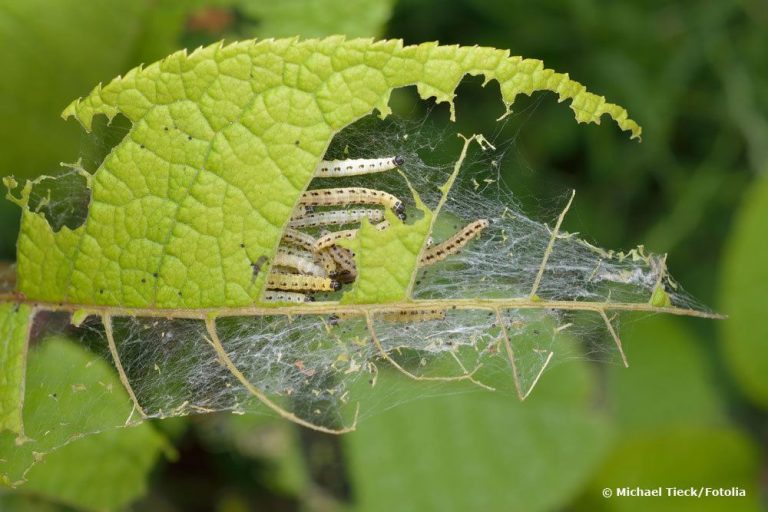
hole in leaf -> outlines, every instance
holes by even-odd
[[[87,216],[91,193],[85,177],[77,171],[73,170],[64,174],[54,177],[46,178],[34,184],[31,190],[29,200],[29,207],[31,211],[43,214],[55,232],[60,231],[65,226],[71,229],[75,229],[84,223]]]
[[[106,157],[125,137],[129,132],[132,126],[131,121],[125,116],[118,113],[110,123],[105,115],[98,115],[93,118],[92,129],[90,133],[84,132],[81,142],[81,147],[80,154],[82,167],[92,174],[97,170]]]

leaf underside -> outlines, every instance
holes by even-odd
[[[472,190],[450,190],[473,140],[482,144],[483,138],[468,138],[452,171],[418,172],[394,187],[416,203],[404,224],[388,213],[391,228],[381,231],[364,222],[356,240],[342,245],[353,248],[360,275],[344,292],[314,303],[287,305],[262,301],[269,264],[254,272],[254,262],[272,262],[292,213],[337,133],[376,110],[384,118],[393,89],[414,85],[420,97],[452,105],[455,89],[466,74],[498,82],[503,104],[508,114],[517,95],[548,89],[569,102],[577,121],[598,123],[605,113],[636,139],[642,131],[624,110],[536,60],[510,57],[508,51],[491,48],[446,46],[332,37],[320,40],[289,39],[248,41],[179,52],[147,67],[136,68],[69,105],[65,111],[90,131],[96,115],[127,117],[132,127],[92,175],[74,166],[87,183],[87,214],[80,226],[52,226],[41,209],[31,204],[35,182],[19,188],[12,179],[5,179],[10,199],[22,206],[15,291],[1,296],[0,331],[27,332],[33,314],[72,315],[68,334],[87,341],[89,349],[110,360],[133,405],[129,421],[217,410],[245,412],[265,405],[285,418],[329,432],[341,432],[356,413],[341,410],[375,388],[382,359],[413,379],[426,380],[465,380],[482,385],[479,369],[499,356],[511,365],[517,394],[527,396],[553,357],[552,344],[574,323],[596,324],[622,349],[609,313],[615,310],[661,311],[701,315],[667,276],[663,260],[639,249],[626,254],[605,252],[559,230],[565,211],[553,228],[530,220]],[[419,258],[441,219],[467,216],[493,220],[482,237],[429,275],[419,268]],[[14,334],[1,359],[9,372],[0,397],[0,426],[19,432],[23,368],[17,356],[26,350],[27,336]],[[440,314],[409,325],[391,321],[393,315],[421,315],[426,311]],[[436,361],[448,374],[432,371],[426,361]],[[361,376],[368,386],[352,384]],[[525,239],[526,252],[515,244]]]

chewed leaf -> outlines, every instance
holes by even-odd
[[[562,230],[565,209],[552,226],[526,218],[489,168],[474,169],[470,179],[461,178],[473,151],[491,153],[496,149],[480,135],[468,137],[453,164],[424,164],[414,137],[370,133],[363,144],[345,138],[376,110],[386,117],[391,91],[414,84],[421,98],[452,104],[456,88],[464,75],[480,75],[498,82],[507,114],[517,95],[548,89],[569,102],[577,121],[598,123],[604,113],[635,138],[641,131],[624,110],[536,60],[523,59],[493,48],[446,46],[332,37],[320,40],[279,39],[214,45],[133,70],[70,105],[65,112],[90,129],[96,115],[125,116],[133,125],[91,176],[76,164],[65,178],[20,184],[7,177],[8,198],[23,207],[15,291],[0,296],[5,317],[20,303],[19,315],[44,312],[32,329],[0,319],[0,328],[24,331],[0,352],[13,391],[24,387],[17,354],[42,333],[61,332],[80,339],[94,358],[108,360],[131,405],[122,417],[103,417],[104,425],[85,424],[67,435],[80,435],[149,418],[227,410],[240,413],[266,408],[292,421],[331,433],[351,430],[366,396],[375,392],[383,363],[418,381],[466,381],[487,388],[481,373],[500,364],[510,370],[517,394],[526,398],[553,359],[558,338],[596,330],[624,356],[615,326],[615,312],[630,310],[713,316],[693,302],[667,274],[664,257],[647,254],[641,247],[625,254],[602,250]],[[20,403],[2,396],[3,427],[16,429]],[[55,197],[57,182],[74,188],[64,209]]]
[[[355,251],[358,274],[354,288],[342,297],[341,302],[346,304],[395,302],[407,299],[408,288],[417,267],[417,257],[428,235],[432,214],[429,213],[412,225],[398,225],[395,216],[387,212],[390,228],[385,230],[378,230],[368,222],[362,223],[357,238],[353,241],[341,245]]]
[[[337,37],[320,40],[298,41],[294,39],[252,41],[207,47],[189,54],[181,51],[145,68],[137,68],[69,105],[63,116],[74,116],[89,130],[96,115],[125,115],[134,125],[94,174],[88,216],[84,225],[55,232],[40,216],[26,209],[18,245],[19,292],[42,300],[135,307],[212,307],[249,305],[259,300],[265,285],[265,271],[254,279],[251,264],[275,253],[283,228],[335,133],[376,109],[388,114],[388,99],[394,88],[415,84],[421,97],[450,103],[463,75],[481,75],[499,82],[503,103],[509,111],[516,96],[547,89],[570,101],[578,122],[597,122],[606,113],[621,127],[639,138],[640,130],[623,109],[606,102],[566,76],[544,68],[540,61],[508,56],[508,51],[476,47],[441,46],[431,43],[405,47],[401,41],[346,40]]]

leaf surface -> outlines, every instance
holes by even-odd
[[[768,308],[768,299],[765,290],[765,284],[768,280],[768,270],[762,262],[768,261],[768,239],[765,228],[765,221],[768,216],[768,180],[764,176],[755,182],[745,199],[729,243],[725,264],[725,273],[722,284],[724,309],[729,315],[729,320],[722,325],[724,337],[724,351],[730,366],[732,375],[751,399],[764,408],[768,408],[768,352],[766,345],[768,338],[768,326],[763,319]]]
[[[623,427],[625,434],[688,425],[723,425],[726,421],[725,406],[719,381],[701,346],[702,340],[683,322],[676,319],[656,317],[624,329],[623,338],[632,365],[628,368],[615,367],[608,369],[607,394],[612,403],[618,423]]]
[[[21,434],[23,429],[21,413],[24,393],[24,373],[26,362],[27,342],[32,315],[29,306],[6,303],[0,305],[0,367],[2,371],[0,375],[0,431],[7,429],[17,434]]]
[[[82,434],[99,432],[107,427],[125,423],[132,413],[132,404],[111,367],[96,354],[87,351],[77,344],[62,338],[51,338],[30,352],[24,414],[24,438],[9,431],[0,433],[0,478],[2,482],[88,508],[117,507],[144,491],[147,472],[166,443],[148,422],[126,429],[112,430],[81,441]],[[99,459],[110,463],[99,464]],[[85,468],[93,468],[89,474]]]

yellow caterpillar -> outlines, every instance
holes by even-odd
[[[387,312],[377,315],[376,320],[382,320],[386,322],[399,323],[411,323],[432,321],[445,319],[445,310],[437,309],[425,309],[423,310],[400,310]],[[344,313],[339,313],[331,316],[331,323],[334,324],[341,320],[345,320],[359,318],[359,315]]]
[[[405,323],[422,322],[445,319],[445,310],[435,309],[427,309],[425,310],[402,310],[384,313],[380,316],[384,321],[391,322]]]
[[[357,229],[352,229],[350,230],[342,230],[329,233],[318,238],[313,248],[314,252],[319,252],[345,239],[354,239],[357,233]]]
[[[315,253],[317,257],[325,271],[327,276],[333,277],[338,271],[337,265],[330,253],[327,251],[319,251],[321,252]]]
[[[283,233],[281,242],[308,250],[308,251],[312,251],[313,247],[316,242],[315,238],[308,234],[291,228],[286,228]]]
[[[296,274],[278,273],[273,272],[268,275],[267,282],[267,289],[274,290],[305,292],[332,291],[336,291],[340,289],[341,285],[338,281],[325,277],[309,276]]]

